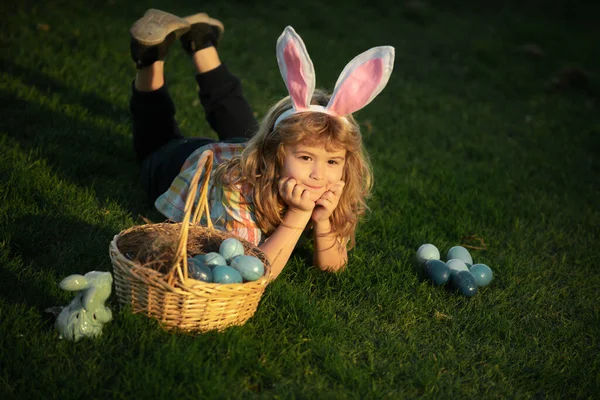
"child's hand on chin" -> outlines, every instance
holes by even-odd
[[[316,203],[310,199],[310,193],[306,186],[297,183],[297,181],[293,178],[285,177],[280,179],[279,184],[279,193],[284,201],[289,206],[289,210],[294,212],[305,213],[312,212],[316,205]]]
[[[329,219],[337,206],[338,206],[345,183],[344,181],[340,181],[331,185],[315,203],[315,207],[312,213],[311,218],[313,222],[318,223]]]

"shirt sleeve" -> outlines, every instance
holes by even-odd
[[[212,188],[210,199],[211,217],[213,224],[216,229],[227,231],[248,241],[257,246],[261,244],[265,239],[258,225],[254,211],[253,201],[242,187],[238,185],[233,189],[227,188],[217,185]]]

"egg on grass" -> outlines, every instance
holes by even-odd
[[[485,264],[478,263],[473,265],[470,269],[471,274],[473,275],[479,287],[483,287],[488,285],[493,279],[493,272],[490,267]]]
[[[447,260],[456,259],[462,260],[465,264],[473,265],[473,260],[471,255],[468,250],[464,247],[460,246],[454,246],[448,250],[447,255]]]
[[[456,273],[452,278],[454,286],[457,287],[462,294],[468,297],[472,297],[477,293],[478,289],[477,284],[473,275],[468,271],[461,270]]]
[[[468,272],[469,270],[465,262],[459,259],[449,259],[446,263],[449,268],[450,268],[452,276],[456,275],[459,271],[466,271]]]
[[[437,247],[432,244],[427,243],[420,246],[416,253],[417,260],[420,264],[424,264],[427,261],[433,259],[440,260],[440,253]]]
[[[450,269],[444,262],[440,260],[433,259],[427,261],[424,268],[427,275],[433,282],[436,285],[440,286],[445,284],[448,280],[451,274]]]

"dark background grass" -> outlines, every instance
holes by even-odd
[[[475,2],[471,1],[392,2],[340,1],[302,3],[225,1],[216,2],[80,1],[3,2],[0,67],[0,374],[1,398],[238,398],[381,398],[426,397],[593,398],[599,387],[599,341],[598,271],[600,140],[597,4],[590,2],[542,1]],[[128,28],[150,6],[183,15],[205,10],[225,22],[226,32],[219,54],[240,79],[258,118],[286,91],[275,61],[274,44],[285,25],[292,24],[305,41],[315,65],[318,86],[331,90],[342,68],[353,56],[375,45],[390,44],[396,48],[396,66],[389,85],[371,105],[357,113],[375,169],[376,185],[369,215],[360,226],[347,273],[329,276],[311,267],[308,252],[298,251],[277,281],[268,287],[256,315],[244,326],[198,336],[167,334],[153,321],[118,308],[114,297],[110,304],[116,314],[100,339],[73,343],[59,341],[45,307],[67,304],[72,295],[59,290],[56,283],[68,274],[111,269],[106,247],[115,234],[146,219],[161,221],[137,183],[137,169],[132,152],[128,110],[129,89],[135,70],[129,57]],[[434,243],[444,253],[451,245],[479,243],[465,237],[483,238],[488,249],[472,251],[474,259],[493,268],[496,280],[471,299],[427,282],[414,261],[415,250],[423,243]],[[197,100],[191,65],[179,48],[172,49],[167,61],[167,77],[182,130],[189,135],[211,135]]]

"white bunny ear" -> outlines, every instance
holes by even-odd
[[[292,103],[295,110],[302,110],[309,107],[314,92],[316,79],[313,64],[309,56],[303,41],[291,26],[287,26],[278,39],[276,49],[277,59],[282,76],[292,100]]]
[[[360,54],[347,64],[337,80],[333,94],[326,109],[336,114],[344,116],[359,110],[368,104],[381,92],[388,82],[394,66],[395,51],[393,47],[389,46],[379,46],[366,51]]]

